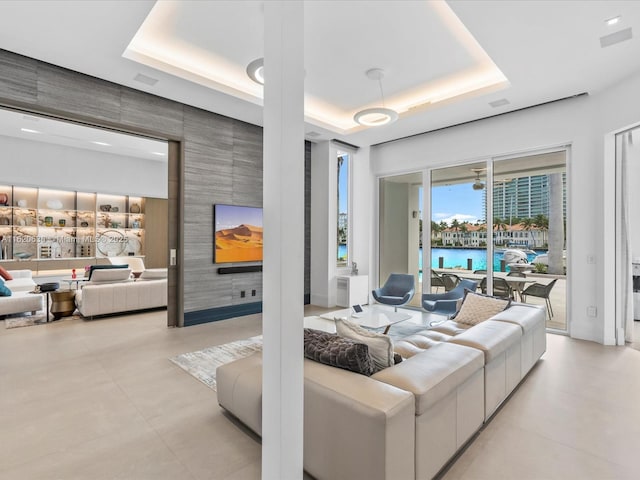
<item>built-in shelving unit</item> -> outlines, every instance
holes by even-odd
[[[144,211],[145,199],[141,197],[26,187],[14,186],[0,186],[0,260],[96,258],[113,256],[144,255]]]

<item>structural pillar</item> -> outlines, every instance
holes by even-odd
[[[264,68],[265,76],[264,99],[263,181],[264,235],[263,288],[263,372],[262,423],[262,480],[286,480],[303,479],[303,401],[304,229],[304,18],[303,1],[270,1],[264,3]]]

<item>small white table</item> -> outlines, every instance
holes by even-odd
[[[409,314],[401,312],[395,312],[387,307],[375,305],[363,307],[363,312],[358,314],[354,313],[351,309],[345,309],[327,313],[320,315],[321,319],[332,320],[345,317],[363,327],[371,329],[379,329],[384,328],[383,334],[387,334],[391,326],[397,323],[408,320],[413,317]]]
[[[79,285],[81,282],[83,283],[88,281],[88,279],[84,277],[79,277],[73,278],[71,276],[67,277],[63,277],[61,280],[68,283],[69,285],[69,289],[71,289],[73,283],[75,282],[76,284],[76,291],[79,287]]]

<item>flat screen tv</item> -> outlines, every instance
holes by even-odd
[[[214,250],[213,259],[214,263],[230,263],[263,261],[263,223],[262,208],[219,204],[214,204]]]

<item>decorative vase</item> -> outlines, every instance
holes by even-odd
[[[64,227],[66,224],[66,220],[64,219],[60,219],[58,222],[60,227]]]
[[[45,226],[50,227],[53,225],[53,217],[49,216],[46,216],[44,220],[45,224]]]
[[[130,213],[132,213],[136,214],[141,212],[141,208],[139,204],[135,203],[132,203],[130,207]]]
[[[7,205],[9,198],[7,194],[5,193],[0,193],[0,204],[3,205]]]

